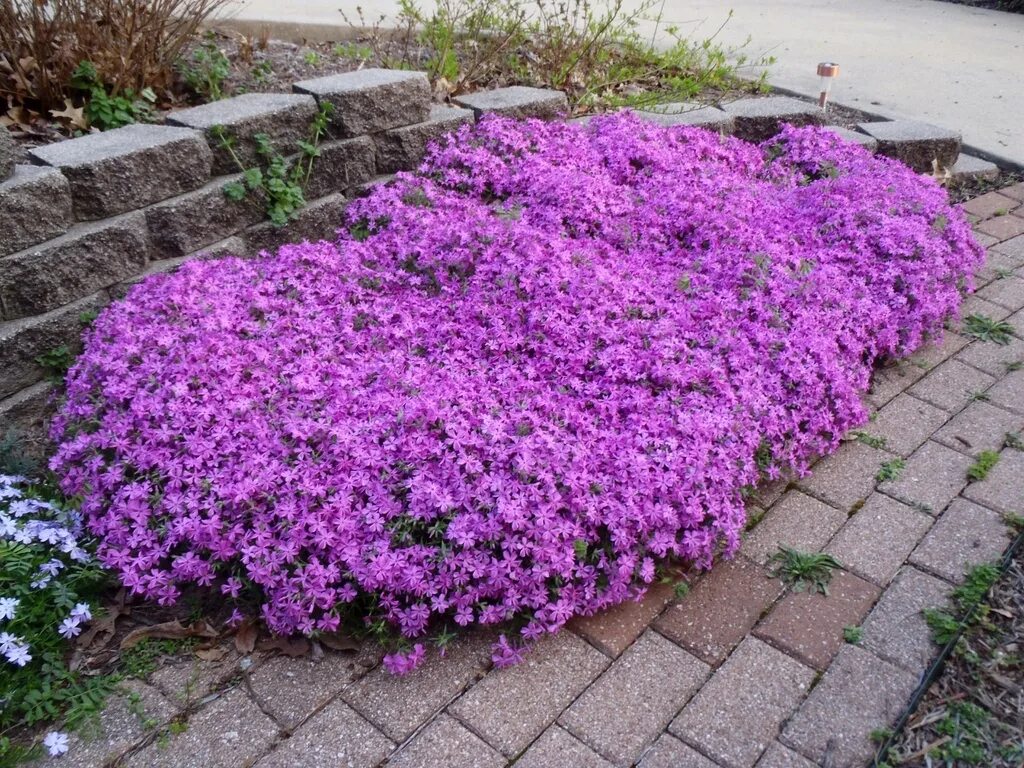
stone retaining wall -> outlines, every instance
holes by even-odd
[[[387,175],[416,168],[431,140],[489,112],[516,117],[553,118],[566,112],[567,102],[563,93],[517,86],[458,98],[455,107],[432,105],[429,83],[423,73],[370,69],[297,83],[292,94],[248,94],[172,113],[163,125],[133,125],[30,150],[30,165],[14,165],[15,148],[7,132],[0,130],[0,439],[13,436],[31,452],[44,452],[45,420],[53,405],[55,388],[39,358],[63,349],[65,355],[77,354],[82,329],[95,312],[147,275],[172,269],[200,254],[253,254],[290,242],[333,238],[347,201]],[[276,228],[266,221],[260,200],[229,201],[223,189],[239,177],[238,168],[212,131],[216,125],[226,128],[243,163],[256,162],[252,136],[266,133],[282,154],[294,153],[307,135],[319,102],[333,105],[331,128],[306,189],[309,203],[287,227]],[[823,123],[823,114],[811,104],[787,97],[739,100],[722,109],[673,104],[645,116],[660,123],[699,125],[753,141],[771,137],[782,123]],[[933,145],[914,145],[903,159],[920,164],[923,158],[957,159],[960,137],[948,132],[926,136]],[[881,131],[873,138],[867,125],[858,138],[898,157],[907,144],[907,131]]]

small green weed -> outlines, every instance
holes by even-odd
[[[165,657],[189,651],[194,646],[196,641],[192,638],[180,640],[146,638],[121,653],[121,663],[124,674],[128,677],[144,680],[158,667],[159,660]]]
[[[690,585],[685,581],[679,581],[674,585],[673,592],[674,599],[680,599],[686,596],[690,591]]]
[[[187,86],[195,93],[211,101],[221,100],[226,95],[225,83],[230,75],[231,62],[213,38],[208,38],[195,50],[187,61],[180,62],[178,68]]]
[[[986,402],[990,401],[990,396],[984,392],[977,391],[973,392],[968,392],[970,402]]]
[[[900,458],[895,458],[882,463],[879,470],[876,475],[876,482],[880,483],[897,480],[900,476],[906,465],[904,460]]]
[[[769,575],[780,578],[796,592],[800,592],[806,589],[828,595],[828,584],[831,580],[833,570],[842,566],[833,556],[823,553],[806,553],[781,545],[778,552],[769,560],[769,565],[775,564]]]
[[[63,379],[74,360],[74,356],[67,345],[62,345],[37,357],[35,361],[38,365],[44,369],[51,378],[58,380]]]
[[[856,430],[851,435],[859,442],[873,448],[884,448],[887,443],[886,439],[860,430]]]
[[[309,66],[318,66],[321,62],[321,57],[319,53],[313,50],[308,50],[303,56],[304,62]]]
[[[986,316],[974,314],[969,316],[964,320],[963,329],[965,334],[983,341],[1004,345],[1009,344],[1013,328],[1008,322],[995,320]]]
[[[863,637],[863,628],[859,626],[846,626],[843,631],[843,635],[845,642],[852,644],[856,644],[860,643]]]
[[[261,60],[252,66],[251,71],[251,75],[255,83],[259,85],[264,85],[268,83],[273,71],[273,67],[270,60]]]
[[[138,94],[128,88],[118,93],[109,90],[100,78],[96,67],[90,61],[81,61],[72,75],[72,87],[87,94],[84,109],[84,115],[90,126],[102,130],[108,130],[139,122],[146,122],[152,119],[153,105],[156,101],[156,95],[150,88],[145,88]]]
[[[1000,459],[1000,453],[990,450],[986,450],[979,453],[974,462],[967,470],[967,478],[973,482],[984,480],[992,469],[997,465]]]
[[[1007,432],[1005,435],[1003,444],[1005,448],[1021,451],[1024,451],[1024,433],[1019,431],[1017,432]]]
[[[267,135],[258,133],[252,138],[262,167],[246,167],[236,151],[236,138],[230,135],[223,126],[215,126],[211,132],[229,154],[242,172],[243,181],[226,184],[223,191],[230,200],[241,201],[251,194],[256,194],[265,201],[267,217],[276,227],[283,227],[306,206],[305,193],[316,159],[320,157],[320,144],[326,133],[333,107],[325,102],[321,107],[310,128],[309,140],[299,142],[301,158],[291,164],[278,152]]]

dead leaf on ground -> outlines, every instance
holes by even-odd
[[[75,107],[71,99],[64,99],[65,109],[61,110],[50,110],[50,114],[55,118],[66,121],[71,126],[76,129],[85,130],[89,129],[89,122],[85,115],[84,107]]]
[[[286,655],[293,658],[304,656],[309,653],[311,647],[309,642],[306,638],[300,637],[273,637],[262,641],[258,645],[258,649],[262,651],[277,650]]]
[[[188,626],[183,625],[180,621],[175,620],[136,629],[125,636],[120,645],[121,650],[126,650],[147,639],[163,639],[216,638],[218,633],[210,624],[204,621],[196,622]]]
[[[211,662],[216,662],[222,660],[227,653],[227,649],[221,646],[216,646],[210,648],[198,649],[194,652],[196,657],[204,661]]]
[[[250,653],[255,649],[258,632],[254,621],[246,620],[238,628],[234,637],[234,644],[237,651],[245,656]]]
[[[318,638],[319,642],[328,648],[335,651],[357,651],[361,648],[361,644],[353,638],[347,635],[335,632],[337,633],[322,634]]]

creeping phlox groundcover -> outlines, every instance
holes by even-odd
[[[101,315],[69,377],[66,403],[53,429],[61,447],[52,464],[101,543],[99,557],[134,591],[170,604],[187,584],[213,585],[229,596],[257,595],[264,620],[278,633],[332,631],[356,616],[389,621],[413,644],[387,661],[399,673],[423,659],[422,639],[446,622],[490,624],[517,619],[495,649],[496,663],[512,663],[525,643],[571,619],[636,595],[669,556],[709,566],[714,556],[735,550],[744,521],[744,493],[762,477],[804,469],[866,415],[859,399],[877,359],[907,354],[943,328],[982,255],[963,216],[935,183],[817,129],[788,129],[763,148],[685,127],[661,128],[628,115],[596,119],[587,127],[491,119],[436,146],[420,170],[352,205],[338,242],[287,246],[271,257],[191,262],[175,274],[150,278]]]

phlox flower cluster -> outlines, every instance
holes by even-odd
[[[82,523],[80,516],[60,509],[52,503],[26,494],[27,478],[0,474],[0,559],[5,570],[0,576],[0,652],[8,665],[22,669],[33,661],[33,638],[43,631],[54,615],[63,615],[58,632],[67,639],[81,633],[82,624],[92,619],[88,603],[71,601],[71,592],[59,583],[62,572],[90,563],[91,557],[81,545]],[[59,587],[50,595],[50,586]]]
[[[638,595],[668,557],[704,566],[736,549],[744,522],[744,494],[762,478],[803,470],[867,417],[860,399],[878,359],[904,355],[943,331],[982,256],[964,217],[935,183],[819,129],[790,129],[761,147],[692,128],[655,126],[626,114],[577,125],[488,119],[434,146],[421,169],[351,205],[337,242],[286,246],[275,255],[190,262],[174,274],[150,277],[98,317],[68,378],[67,397],[52,433],[61,446],[52,463],[99,543],[99,556],[133,592],[172,604],[187,585],[215,586],[229,596],[256,596],[264,619],[278,633],[332,631],[354,615],[385,619],[416,645],[388,662],[399,673],[420,663],[423,639],[441,622],[489,625],[518,620],[494,651],[498,663],[515,663],[524,644],[580,615]]]

